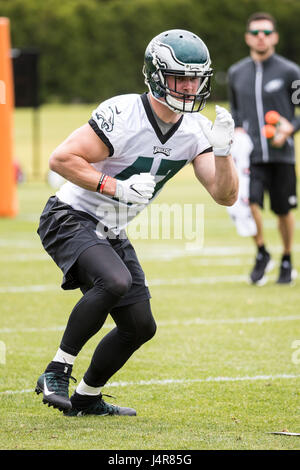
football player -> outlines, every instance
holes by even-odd
[[[214,125],[199,113],[210,95],[211,63],[208,48],[197,35],[185,30],[170,30],[157,35],[146,48],[143,72],[149,93],[117,96],[103,102],[94,111],[89,122],[77,129],[55,149],[50,158],[50,168],[68,181],[48,201],[41,216],[38,232],[44,247],[63,272],[62,289],[81,289],[83,296],[72,310],[58,350],[37,382],[36,393],[42,393],[44,403],[62,410],[66,416],[91,415],[136,415],[135,409],[108,404],[103,399],[101,389],[141,345],[152,338],[157,328],[151,311],[149,290],[145,282],[145,275],[125,231],[126,225],[157,196],[167,181],[186,165],[192,163],[196,177],[218,204],[233,205],[238,195],[238,179],[230,152],[234,125],[231,115],[223,108],[216,106],[216,119]],[[117,325],[101,340],[92,356],[90,364],[73,395],[69,398],[69,382],[74,361],[87,341],[100,330],[109,313]]]

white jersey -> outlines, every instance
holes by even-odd
[[[98,136],[109,148],[110,156],[103,161],[91,164],[94,168],[112,177],[122,180],[127,179],[134,174],[149,172],[155,177],[156,184],[154,194],[150,202],[158,195],[164,184],[182,168],[193,160],[198,155],[212,149],[202,131],[198,121],[208,119],[198,113],[185,114],[171,128],[166,134],[162,134],[154,116],[146,94],[128,94],[114,97],[105,101],[94,110],[89,123]],[[116,198],[84,189],[70,182],[66,182],[56,194],[59,199],[77,210],[86,212],[98,220],[97,233],[98,237],[107,237],[109,233],[119,234],[134,217],[147,206],[120,202]]]

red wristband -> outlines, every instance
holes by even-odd
[[[104,175],[106,176],[104,177],[102,182],[100,186],[99,192],[102,193],[104,189],[104,187],[109,177],[108,175]]]

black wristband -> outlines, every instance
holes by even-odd
[[[102,174],[100,178],[99,182],[97,186],[96,192],[100,192],[100,188],[103,181],[106,175],[103,173]]]

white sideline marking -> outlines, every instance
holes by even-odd
[[[232,257],[218,258],[207,255],[207,258],[199,256],[194,256],[193,263],[200,266],[243,266],[247,265],[251,266],[253,263],[253,258],[248,258],[247,260],[240,258]],[[9,263],[13,262],[20,263],[24,263],[34,261],[49,261],[50,259],[49,255],[45,252],[46,253],[27,253],[6,255],[0,256],[0,263]],[[188,256],[192,257],[185,252],[178,255],[167,254],[161,256],[156,254],[156,258],[150,257],[150,259],[157,259],[161,258],[167,261],[171,261],[175,258],[183,257]],[[140,261],[149,259],[148,255],[145,256],[141,255],[139,257]]]
[[[174,285],[180,285],[184,286],[190,284],[204,284],[227,283],[233,283],[242,282],[246,283],[248,280],[248,275],[232,275],[230,276],[220,276],[204,277],[200,277],[164,279],[157,279],[149,280],[149,286]]]
[[[184,286],[188,284],[205,284],[228,283],[235,283],[239,282],[248,283],[248,276],[244,275],[233,275],[231,276],[223,276],[201,277],[184,278],[172,279],[158,279],[148,280],[149,286],[178,285]],[[51,284],[40,285],[12,286],[0,287],[0,294],[11,293],[20,293],[41,292],[52,291],[54,290],[61,291],[60,286]]]
[[[300,315],[292,315],[288,316],[268,317],[252,317],[236,318],[214,319],[208,319],[196,318],[189,320],[182,321],[178,320],[164,321],[158,321],[157,323],[158,327],[171,326],[187,326],[192,325],[235,324],[260,324],[268,322],[275,322],[296,321],[300,321]],[[54,327],[40,328],[4,328],[0,329],[0,333],[26,333],[58,331],[63,331],[65,328],[65,326],[52,326]],[[112,323],[105,323],[102,328],[112,328],[116,325]]]
[[[228,382],[251,381],[264,380],[283,379],[300,378],[300,375],[292,374],[277,374],[275,375],[258,375],[254,376],[234,377],[208,377],[204,379],[171,379],[157,380],[153,379],[149,380],[142,380],[138,382],[124,382],[126,381],[106,383],[105,387],[121,387],[133,385],[157,385],[180,384],[198,383],[219,382]]]
[[[189,284],[196,285],[204,284],[231,283],[240,283],[249,284],[248,279],[248,275],[232,275],[228,276],[222,276],[200,277],[181,278],[165,279],[156,279],[148,280],[149,286],[175,286],[179,285],[181,286],[185,286]],[[0,287],[0,294],[11,293],[26,293],[35,292],[60,291],[62,292],[59,285],[48,284],[41,285],[13,286]],[[275,276],[268,276],[268,280],[271,281],[275,280]]]
[[[167,242],[159,244],[152,244],[149,250],[149,245],[147,245],[147,250],[144,249],[144,245],[137,242],[135,247],[140,260],[147,260],[158,259],[171,260],[177,258],[191,256],[205,256],[216,257],[225,256],[248,255],[255,256],[255,249],[251,246],[206,246],[202,247],[196,244],[190,244],[186,247],[181,245],[170,246]],[[47,254],[41,250],[41,242],[37,236],[36,240],[28,239],[6,239],[0,238],[0,247],[12,247],[15,249],[21,249],[34,247],[39,248],[39,253]],[[280,254],[283,248],[279,245],[276,245],[270,247],[271,253]],[[293,245],[293,252],[298,253],[300,252],[300,244]],[[29,260],[31,256],[27,254]]]
[[[45,252],[46,253],[27,253],[6,255],[0,256],[0,262],[6,263],[7,262],[18,262],[39,261],[46,261],[50,260],[50,259],[49,255]]]
[[[39,247],[42,245],[41,244],[37,238],[36,242],[35,240],[15,239],[1,239],[0,237],[0,247],[12,247],[16,249],[30,248],[35,247]]]
[[[219,258],[214,258],[210,257],[210,258],[201,257],[197,256],[199,257],[194,257],[190,262],[197,266],[209,266],[207,267],[214,266],[252,266],[253,264],[253,258],[249,258],[245,259],[233,257]]]
[[[49,284],[50,285],[44,284],[46,285],[38,285],[18,286],[14,286],[0,287],[0,294],[7,293],[21,293],[38,292],[42,292],[56,290],[60,290],[60,289],[59,285],[55,285]]]
[[[231,246],[213,246],[201,247],[197,245],[193,246],[190,244],[186,249],[179,247],[166,246],[162,244],[157,246],[153,245],[145,250],[137,244],[136,249],[140,260],[154,260],[154,259],[170,261],[177,258],[186,257],[205,257],[205,256],[209,257],[232,256],[236,257],[238,255],[250,255],[254,258],[256,253],[253,247]],[[270,247],[270,251],[274,254],[280,254],[282,251],[282,247],[278,245]],[[293,252],[300,252],[300,245],[298,244],[293,246]]]
[[[141,380],[137,382],[125,381],[107,383],[104,387],[117,387],[136,386],[159,385],[186,384],[198,383],[221,382],[232,382],[249,381],[268,380],[285,379],[289,379],[300,378],[300,375],[294,374],[276,374],[274,375],[258,375],[254,376],[234,377],[209,377],[202,379],[167,379],[159,380],[155,379],[147,380]],[[31,393],[35,390],[31,389],[24,389],[22,390],[11,390],[1,391],[0,395],[8,395],[28,393]]]
[[[300,315],[290,315],[292,316],[266,317],[255,317],[235,318],[229,319],[231,318],[219,319],[205,319],[197,318],[189,320],[184,321],[174,320],[163,322],[158,322],[158,326],[165,326],[176,325],[180,326],[185,325],[185,326],[199,324],[207,325],[218,324],[253,324],[257,323],[259,324],[267,322],[297,321],[300,321]]]

